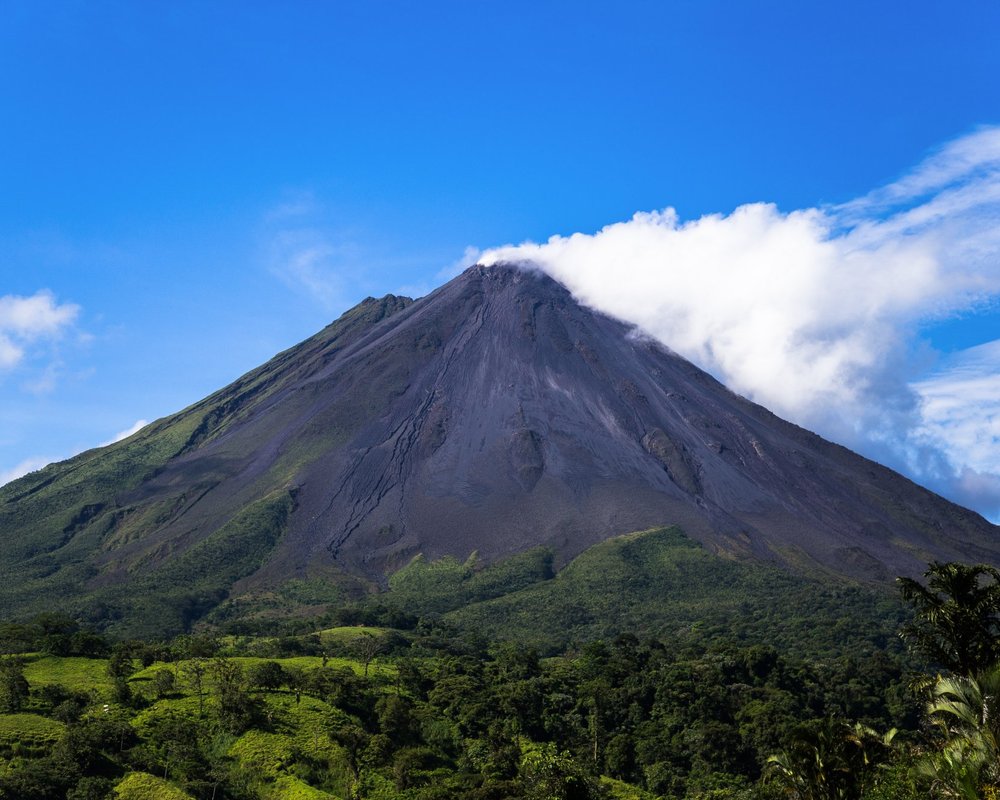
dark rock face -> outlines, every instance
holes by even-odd
[[[121,581],[137,571],[150,570],[209,536],[249,503],[274,491],[287,490],[295,501],[281,539],[257,571],[241,580],[236,590],[267,586],[292,577],[340,570],[380,580],[417,554],[466,556],[475,549],[489,561],[541,544],[552,547],[561,563],[609,535],[675,523],[715,552],[780,562],[799,572],[821,572],[872,580],[919,572],[930,558],[1000,562],[998,528],[868,460],[784,421],[731,392],[693,365],[617,321],[581,307],[560,284],[536,272],[503,266],[471,269],[425,298],[367,300],[327,329],[211,397],[141,434],[151,442],[189,428],[184,445],[143,476],[74,508],[73,526],[103,525],[100,544],[87,558],[97,572],[94,581]],[[91,457],[112,458],[116,445]]]

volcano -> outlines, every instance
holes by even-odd
[[[560,284],[531,268],[474,266],[425,298],[369,297],[324,330],[186,410],[152,424],[126,440],[45,468],[0,489],[0,601],[10,610],[36,608],[56,598],[134,587],[212,586],[208,602],[297,580],[349,578],[378,585],[420,553],[429,559],[475,553],[487,564],[540,545],[552,550],[557,566],[608,537],[656,526],[677,525],[712,553],[780,565],[797,573],[872,582],[919,573],[931,559],[1000,563],[1000,531],[983,518],[838,445],[780,419],[628,325],[583,306]]]

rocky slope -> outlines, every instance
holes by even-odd
[[[74,593],[97,597],[115,587],[184,594],[195,615],[228,594],[266,589],[296,579],[354,576],[377,584],[416,555],[465,557],[474,550],[487,562],[543,544],[555,551],[557,565],[614,534],[676,523],[715,553],[782,564],[795,572],[873,581],[919,572],[930,558],[1000,562],[1000,531],[984,519],[837,445],[782,420],[731,392],[704,372],[622,323],[580,306],[563,287],[544,275],[509,266],[474,267],[423,299],[369,298],[320,333],[181,413],[156,422],[129,439],[46,468],[0,489],[0,602],[14,612]]]

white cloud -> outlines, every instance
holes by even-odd
[[[58,304],[51,292],[42,290],[29,297],[10,295],[0,296],[0,369],[10,369],[21,363],[27,354],[28,346],[41,339],[55,339],[72,325],[80,311],[79,306],[70,303]]]
[[[934,261],[912,243],[897,243],[871,250],[855,248],[849,238],[832,238],[828,217],[816,209],[783,214],[772,205],[757,204],[740,207],[729,216],[713,215],[682,224],[673,210],[636,215],[631,221],[608,226],[593,236],[554,237],[546,245],[503,249],[483,256],[485,261],[530,259],[569,287],[583,302],[637,324],[681,354],[721,376],[728,385],[789,417],[839,427],[841,436],[849,435],[873,390],[873,367],[888,362],[901,343],[897,331],[914,305],[937,298],[939,278]]]
[[[7,470],[0,469],[0,487],[16,479],[48,465],[83,452],[84,448],[77,447],[68,455],[60,457],[42,456],[35,456],[29,457]],[[140,419],[108,440],[100,443],[97,447],[104,447],[121,441],[136,433],[150,423],[146,419]]]
[[[15,367],[23,358],[25,353],[23,347],[18,346],[8,337],[0,332],[0,369]]]
[[[99,446],[104,447],[121,441],[131,436],[149,424],[149,420],[141,419],[138,420],[125,430],[121,431],[109,440],[101,443]]]
[[[870,214],[872,209],[892,207],[937,195],[938,204],[927,206],[932,209],[942,207],[941,201],[954,198],[953,194],[942,194],[945,189],[961,190],[969,186],[978,187],[978,190],[996,188],[994,181],[1000,165],[1000,127],[984,127],[973,133],[948,143],[923,161],[920,165],[898,180],[842,207],[843,211],[856,213],[862,218]]]
[[[465,247],[462,256],[450,264],[439,270],[435,275],[435,279],[440,282],[451,280],[466,269],[478,263],[482,255],[482,250],[470,245]]]
[[[31,457],[22,461],[10,469],[4,470],[0,470],[0,487],[16,479],[39,469],[53,462],[55,459],[44,457]]]
[[[30,297],[23,297],[11,295],[0,297],[0,328],[6,331],[30,340],[42,335],[53,335],[75,320],[79,310],[78,306],[71,304],[57,305],[52,294],[43,290]]]
[[[921,401],[921,420],[914,432],[913,439],[942,454],[946,463],[943,477],[953,474],[958,476],[958,496],[973,499],[984,508],[993,503],[989,512],[993,517],[1000,516],[1000,425],[1000,339],[965,351],[948,360],[943,367],[927,378],[912,384]]]
[[[768,203],[747,204],[731,212],[683,222],[673,209],[640,214],[590,235],[577,234],[485,252],[480,262],[531,261],[566,285],[582,302],[635,324],[744,394],[792,420],[920,477],[934,479],[936,488],[957,496],[962,480],[982,495],[1000,472],[1000,449],[976,459],[945,448],[946,430],[963,431],[958,410],[943,422],[944,393],[956,383],[938,383],[939,395],[908,384],[920,367],[919,325],[977,308],[1000,297],[1000,128],[985,128],[944,147],[907,175],[857,200],[839,206],[782,212]],[[968,423],[975,417],[967,403]]]

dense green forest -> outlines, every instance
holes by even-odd
[[[920,798],[995,799],[1000,785],[1000,575],[989,567],[934,564],[923,582],[900,581],[901,594],[911,613],[901,632],[909,647],[836,656],[807,636],[804,648],[744,643],[723,631],[648,638],[630,632],[549,651],[476,634],[449,621],[439,598],[427,598],[436,610],[414,616],[380,597],[330,609],[326,628],[305,632],[290,623],[270,637],[257,633],[187,634],[165,641],[111,641],[67,616],[50,613],[0,626],[0,798],[205,798],[344,798],[545,798],[699,798],[703,800],[878,800]],[[472,578],[450,561],[436,566],[461,585]],[[397,580],[401,593],[426,579],[414,572]],[[490,593],[488,578],[479,578],[476,591]]]

